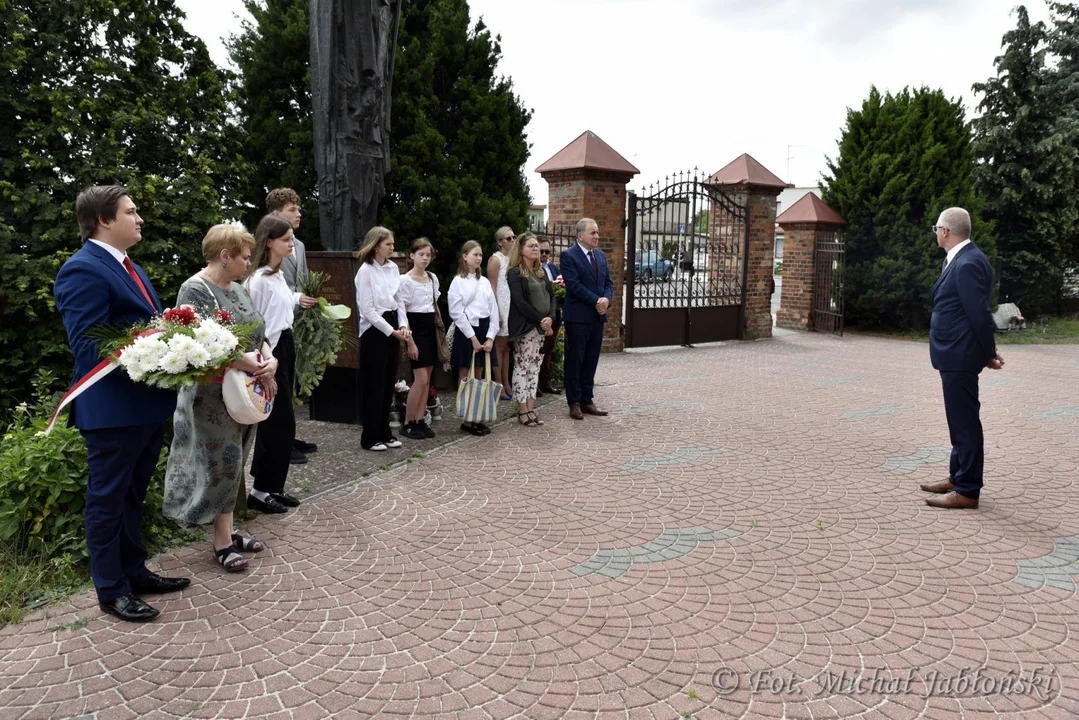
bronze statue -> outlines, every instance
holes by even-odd
[[[328,251],[349,251],[358,249],[367,230],[376,224],[378,205],[385,192],[384,177],[390,168],[389,146],[391,109],[391,90],[398,30],[403,0],[310,0],[311,67],[315,165],[318,178],[319,201],[322,245]]]

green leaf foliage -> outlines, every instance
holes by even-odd
[[[931,290],[940,272],[944,255],[930,229],[943,209],[954,206],[965,207],[972,215],[974,240],[993,262],[997,250],[991,226],[981,220],[981,200],[974,194],[972,176],[975,162],[970,131],[960,102],[947,99],[940,90],[918,89],[883,95],[874,87],[860,109],[850,110],[840,138],[838,158],[828,160],[829,173],[823,178],[823,199],[849,222],[843,236],[845,247],[845,315],[847,324],[902,329],[927,326],[931,308]]]
[[[345,347],[346,337],[341,320],[333,319],[324,312],[327,303],[321,296],[329,279],[325,273],[309,272],[298,277],[298,285],[301,292],[311,297],[320,297],[320,303],[312,308],[299,310],[293,326],[296,348],[294,402],[298,405],[307,400],[324,375],[326,368],[336,360],[338,353]]]
[[[241,32],[231,38],[228,44],[231,59],[239,70],[236,95],[245,137],[245,156],[255,161],[240,188],[241,216],[247,227],[254,228],[264,213],[266,193],[276,187],[291,187],[301,196],[302,228],[298,233],[309,250],[320,249],[317,183],[313,152],[312,109],[309,52],[309,0],[245,0],[244,4],[253,19],[244,21]]]
[[[0,416],[28,395],[32,368],[53,367],[62,384],[71,376],[71,358],[52,296],[53,280],[62,263],[82,245],[73,211],[77,191],[91,184],[126,183],[145,221],[142,240],[130,255],[145,268],[164,304],[169,305],[181,282],[202,263],[200,243],[207,228],[233,212],[221,198],[230,198],[244,166],[236,143],[238,131],[230,120],[226,94],[227,75],[214,66],[202,41],[186,33],[173,0],[0,0],[0,272],[7,280],[0,294]]]
[[[1027,318],[1056,311],[1063,291],[1064,271],[1069,257],[1073,258],[1079,216],[1075,182],[1079,168],[1075,131],[1066,131],[1067,92],[1047,66],[1047,31],[1043,22],[1031,24],[1025,7],[1016,8],[1017,26],[1003,36],[1004,53],[996,58],[997,76],[973,87],[981,96],[981,116],[974,121],[976,151],[980,161],[975,170],[976,187],[985,200],[984,216],[995,223],[1000,255],[1000,299],[1017,303]]]
[[[532,115],[513,92],[512,81],[496,73],[501,54],[500,40],[480,21],[472,28],[467,0],[415,0],[405,3],[399,32],[392,91],[391,166],[380,211],[380,223],[394,230],[401,250],[417,237],[429,236],[438,253],[431,269],[445,279],[456,266],[457,249],[467,240],[476,239],[493,249],[493,232],[502,225],[526,228],[529,195],[522,170],[530,152],[524,131]],[[302,196],[304,219],[300,235],[311,249],[321,246],[317,234],[317,190],[312,145],[308,23],[309,0],[248,0],[244,3],[254,18],[230,44],[231,54],[241,73],[239,94],[248,153],[258,166],[243,194],[248,223],[261,216],[266,191],[275,186],[290,186]]]
[[[391,169],[380,214],[381,222],[406,241],[426,235],[438,251],[431,270],[447,279],[457,266],[457,251],[466,240],[477,240],[492,250],[494,230],[507,224],[519,231],[526,227],[529,196],[522,169],[530,153],[524,130],[532,117],[515,94],[510,79],[495,74],[501,56],[500,37],[493,37],[481,18],[472,29],[467,0],[418,0],[406,4],[399,34],[394,79],[391,136]]]

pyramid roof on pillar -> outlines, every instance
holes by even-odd
[[[809,192],[776,218],[776,224],[811,223],[845,226],[847,222],[838,213],[820,199],[815,193]]]
[[[783,182],[749,154],[743,154],[708,178],[705,184],[716,185],[747,185],[756,187],[773,188],[779,189],[793,187],[793,185]]]
[[[639,174],[640,171],[592,131],[586,131],[537,168],[539,174],[552,171],[576,169],[590,169],[608,171],[633,175]]]

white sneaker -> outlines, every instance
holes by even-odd
[[[402,443],[395,437],[391,436],[389,440],[383,442],[386,447],[394,449],[402,447]]]
[[[386,444],[379,442],[381,443],[377,443],[366,450],[379,452],[384,451],[388,449]]]

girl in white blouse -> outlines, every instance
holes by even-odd
[[[499,311],[494,292],[488,279],[481,275],[482,249],[477,241],[468,241],[462,247],[459,257],[459,269],[450,286],[448,293],[448,307],[450,316],[455,326],[453,346],[451,353],[451,364],[459,368],[460,379],[465,380],[475,352],[477,368],[483,368],[481,351],[489,353],[493,346],[493,340],[499,330]],[[487,435],[491,430],[481,423],[463,423],[462,429],[475,435]],[[492,357],[492,368],[497,367],[497,358]]]
[[[438,358],[438,341],[436,333],[435,317],[438,312],[437,301],[440,295],[438,278],[426,270],[434,256],[434,249],[429,239],[421,237],[414,241],[410,249],[411,270],[401,277],[399,296],[400,304],[406,312],[407,323],[413,336],[407,341],[407,350],[413,373],[413,380],[407,397],[405,423],[401,433],[412,439],[425,439],[435,437],[435,432],[424,422],[432,372]]]
[[[275,378],[277,389],[271,414],[258,425],[250,472],[255,480],[247,501],[248,507],[270,514],[279,514],[299,505],[299,500],[284,492],[296,430],[292,395],[295,371],[295,348],[291,331],[295,304],[307,309],[317,303],[317,299],[290,290],[280,269],[282,260],[293,252],[293,230],[289,221],[274,215],[265,215],[256,228],[255,269],[244,282],[255,308],[265,320],[265,336],[278,363]]]
[[[362,431],[360,444],[365,450],[380,451],[401,447],[401,442],[392,435],[389,423],[401,341],[411,338],[405,311],[399,300],[400,273],[396,265],[390,258],[394,249],[394,235],[386,227],[375,226],[366,234],[364,242],[356,257],[362,262],[355,278],[360,335],[359,364],[363,400],[361,412]]]

